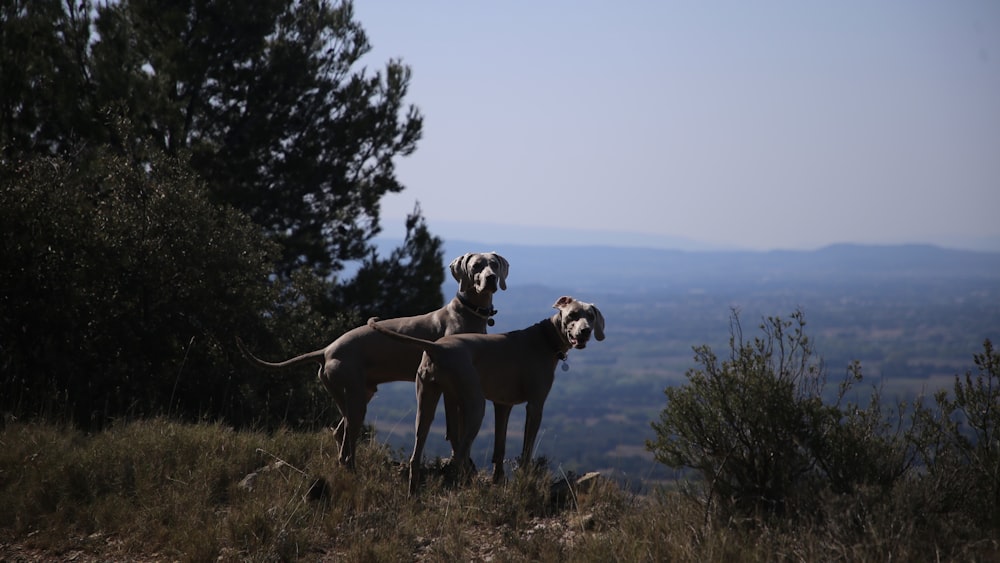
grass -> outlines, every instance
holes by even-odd
[[[959,559],[998,560],[996,538],[926,538],[891,502],[880,508],[887,515],[862,529],[851,525],[850,508],[829,503],[834,515],[823,524],[771,525],[759,522],[716,522],[707,518],[697,498],[676,488],[639,496],[606,480],[555,499],[550,488],[555,477],[544,468],[521,472],[502,485],[487,483],[486,471],[465,487],[450,486],[433,470],[419,497],[409,498],[398,455],[373,441],[361,447],[357,472],[346,471],[337,464],[335,442],[330,432],[238,432],[217,424],[185,424],[157,419],[121,424],[90,436],[60,425],[8,422],[0,431],[0,531],[0,560],[14,560],[271,561],[411,561],[473,560],[512,561],[650,561],[911,560]]]

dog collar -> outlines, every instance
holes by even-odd
[[[558,329],[554,326],[550,320],[540,321],[539,324],[543,325],[542,329],[549,343],[555,351],[555,357],[559,360],[563,362],[563,371],[568,371],[567,354],[567,350],[565,344],[562,339]]]
[[[456,293],[456,297],[461,304],[477,316],[486,320],[489,327],[490,326],[494,326],[495,322],[491,317],[497,314],[497,310],[492,307],[477,307],[473,304],[460,293]]]

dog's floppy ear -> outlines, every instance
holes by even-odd
[[[451,272],[455,280],[459,282],[459,290],[464,292],[468,290],[472,284],[471,276],[469,275],[467,266],[469,261],[473,255],[472,253],[467,253],[456,258],[451,262],[450,267]]]
[[[464,269],[463,264],[468,258],[471,255],[466,254],[461,256],[457,257],[451,262],[449,267],[451,272],[453,276],[456,281],[461,281],[461,276]]]
[[[602,341],[606,338],[604,332],[605,326],[605,321],[603,316],[599,309],[595,305],[591,304],[590,306],[595,315],[594,334],[597,341]]]
[[[490,253],[495,257],[499,264],[499,270],[498,274],[499,280],[499,286],[501,290],[507,290],[506,279],[509,273],[509,262],[503,257],[495,252]]]
[[[562,296],[554,303],[553,308],[560,309],[568,305],[574,301],[574,298],[567,296]]]

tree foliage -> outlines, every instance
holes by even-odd
[[[444,271],[441,267],[444,257],[440,249],[441,241],[430,233],[420,211],[417,205],[406,221],[406,234],[403,245],[393,251],[387,259],[382,259],[374,252],[364,261],[355,277],[355,283],[342,288],[338,302],[356,304],[354,310],[362,318],[366,311],[375,312],[384,318],[417,315],[439,307],[442,300],[441,287],[445,280]],[[423,249],[437,249],[430,253]]]
[[[68,409],[73,419],[87,425],[108,415],[178,409],[185,415],[222,411],[221,402],[240,396],[233,368],[219,370],[211,366],[229,363],[225,349],[239,327],[256,322],[257,312],[266,309],[272,296],[267,277],[274,249],[237,211],[209,203],[193,174],[169,160],[154,159],[148,168],[104,149],[83,153],[77,158],[45,157],[3,166],[0,211],[5,230],[0,256],[3,262],[0,335],[4,355],[3,397],[19,406]],[[192,379],[197,373],[219,376]]]
[[[60,0],[16,0],[0,5],[0,155],[3,270],[0,321],[1,408],[22,412],[70,410],[73,419],[88,425],[117,416],[153,412],[225,418],[240,422],[316,423],[328,407],[315,400],[317,385],[304,378],[267,379],[232,357],[232,339],[237,333],[280,354],[315,349],[366,315],[388,316],[396,311],[421,312],[440,306],[444,266],[440,240],[429,233],[418,209],[409,219],[406,244],[381,260],[371,241],[379,231],[379,202],[383,195],[403,189],[395,177],[394,158],[412,153],[421,134],[422,116],[404,102],[411,71],[397,60],[377,72],[360,65],[370,46],[350,2],[267,0],[249,6],[226,0],[67,2]],[[348,262],[362,262],[359,276],[343,277]],[[406,288],[384,283],[383,277],[404,274]]]
[[[115,135],[99,115],[112,104],[133,124],[133,139],[116,139],[125,144],[144,139],[172,155],[189,150],[192,164],[216,199],[240,208],[281,244],[280,272],[286,275],[305,265],[323,278],[342,269],[344,261],[365,259],[370,252],[369,240],[379,232],[379,201],[383,195],[403,189],[394,175],[394,158],[412,153],[421,134],[422,117],[414,106],[404,106],[411,70],[398,61],[389,61],[382,72],[356,67],[371,47],[348,2],[273,0],[255,3],[252,10],[240,3],[221,0],[189,0],[167,3],[151,0],[131,0],[102,4],[36,0],[4,4],[2,15],[4,96],[2,107],[2,144],[6,155],[22,152],[53,154],[71,150],[81,142],[104,143]]]

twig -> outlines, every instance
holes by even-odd
[[[570,482],[568,477],[564,471],[561,465],[559,467],[559,471],[566,483],[572,499],[573,500],[574,508],[579,513],[579,505],[577,497],[573,486]],[[581,523],[581,530],[583,530],[582,521]]]
[[[190,350],[192,347],[196,336],[192,336],[187,347],[176,377],[173,387],[169,403],[167,408],[172,410],[176,391],[181,374],[186,364]],[[170,412],[168,409],[168,415]]]
[[[275,455],[261,448],[256,448],[256,452],[260,453],[265,454],[287,466],[300,474],[308,479],[309,475],[308,474]]]

